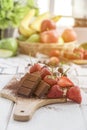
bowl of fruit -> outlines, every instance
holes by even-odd
[[[39,15],[35,18],[34,15],[34,10],[31,10],[28,15],[26,15],[24,19],[21,22],[19,28],[19,34],[20,34],[18,38],[17,38],[19,45],[19,49],[20,53],[27,54],[27,55],[31,55],[35,56],[37,53],[37,52],[48,55],[51,50],[53,50],[57,49],[61,51],[61,49],[68,47],[72,48],[73,49],[76,45],[77,37],[76,33],[73,28],[68,28],[64,30],[60,36],[56,23],[61,17],[58,16],[50,17],[50,14],[47,12],[44,13]]]

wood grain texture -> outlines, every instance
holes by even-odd
[[[57,103],[63,103],[67,101],[65,98],[53,99],[27,99],[19,98],[18,97],[17,102],[15,106],[14,114],[13,115],[15,120],[22,121],[27,121],[31,119],[33,115],[36,111],[38,109],[41,107],[45,106],[46,105]]]
[[[0,91],[2,97],[6,98],[14,102],[16,102],[15,107],[14,113],[13,115],[15,120],[22,121],[26,121],[31,119],[33,115],[34,112],[41,107],[42,107],[49,104],[58,103],[63,103],[67,101],[66,98],[50,99],[42,99],[32,98],[34,99],[30,98],[26,98],[22,96],[17,95],[17,93],[19,81],[17,81],[16,77],[13,77],[8,83],[1,91],[1,93]]]

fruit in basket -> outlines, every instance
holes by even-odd
[[[47,31],[41,32],[40,35],[40,41],[43,43],[57,43],[58,41],[58,34],[57,30],[49,30]]]
[[[27,37],[36,32],[36,31],[30,28],[25,24],[24,23],[19,26],[19,30],[18,30],[20,34],[21,34],[26,37]]]
[[[27,37],[36,32],[35,30],[29,27],[29,25],[31,22],[31,21],[35,14],[35,10],[33,9],[31,9],[28,14],[24,17],[20,24],[19,29],[19,33]]]
[[[87,42],[83,42],[85,43],[81,43],[79,47],[85,49],[83,50],[87,50]]]
[[[66,42],[71,42],[77,40],[77,35],[75,31],[73,31],[75,30],[71,28],[67,28],[63,31],[62,35],[61,35],[65,43]]]
[[[77,86],[73,86],[75,87],[72,87],[68,90],[66,96],[67,94],[67,98],[69,98],[71,100],[76,102],[80,104],[82,100],[80,88]]]
[[[58,44],[60,45],[64,45],[64,41],[62,37],[60,35],[58,38]]]
[[[57,22],[63,17],[60,15],[56,15],[58,16],[54,16],[50,19],[53,20],[55,22]]]
[[[17,40],[22,41],[26,41],[27,40],[27,36],[26,38],[25,36],[20,34],[18,38],[17,39]]]
[[[53,20],[49,19],[44,19],[46,20],[43,20],[41,24],[41,28],[40,39],[41,43],[58,43],[59,39],[59,37],[57,29],[56,24]]]
[[[41,32],[45,32],[44,31],[56,29],[56,24],[53,20],[49,19],[46,19],[42,21],[41,26]]]
[[[40,35],[37,33],[33,34],[26,40],[26,42],[37,43],[35,42],[40,42]]]
[[[55,49],[56,50],[52,50],[49,52],[49,56],[52,57],[59,57],[60,55],[60,51]]]
[[[84,51],[84,55],[83,59],[87,59],[87,50]]]
[[[42,31],[41,30],[41,24],[43,20],[51,18],[50,17],[50,16],[49,12],[44,12],[46,13],[41,14],[34,19],[34,20],[30,25],[31,28],[38,32]]]

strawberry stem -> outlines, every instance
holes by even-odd
[[[33,66],[33,63],[31,57],[31,52],[29,55],[30,59],[30,62]]]
[[[70,68],[69,67],[66,71],[65,69],[65,73],[64,71],[61,76],[67,75],[66,74]]]

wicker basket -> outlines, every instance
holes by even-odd
[[[68,47],[72,49],[75,48],[76,44],[76,42],[66,43],[65,43],[62,45],[61,45],[57,43],[50,43],[46,44],[45,42],[45,44],[39,43],[28,43],[20,41],[18,41],[19,48],[19,52],[23,54],[34,56],[36,56],[37,53],[41,53],[47,55],[49,55],[50,51],[55,50],[55,49],[61,51],[62,49],[66,49]]]

